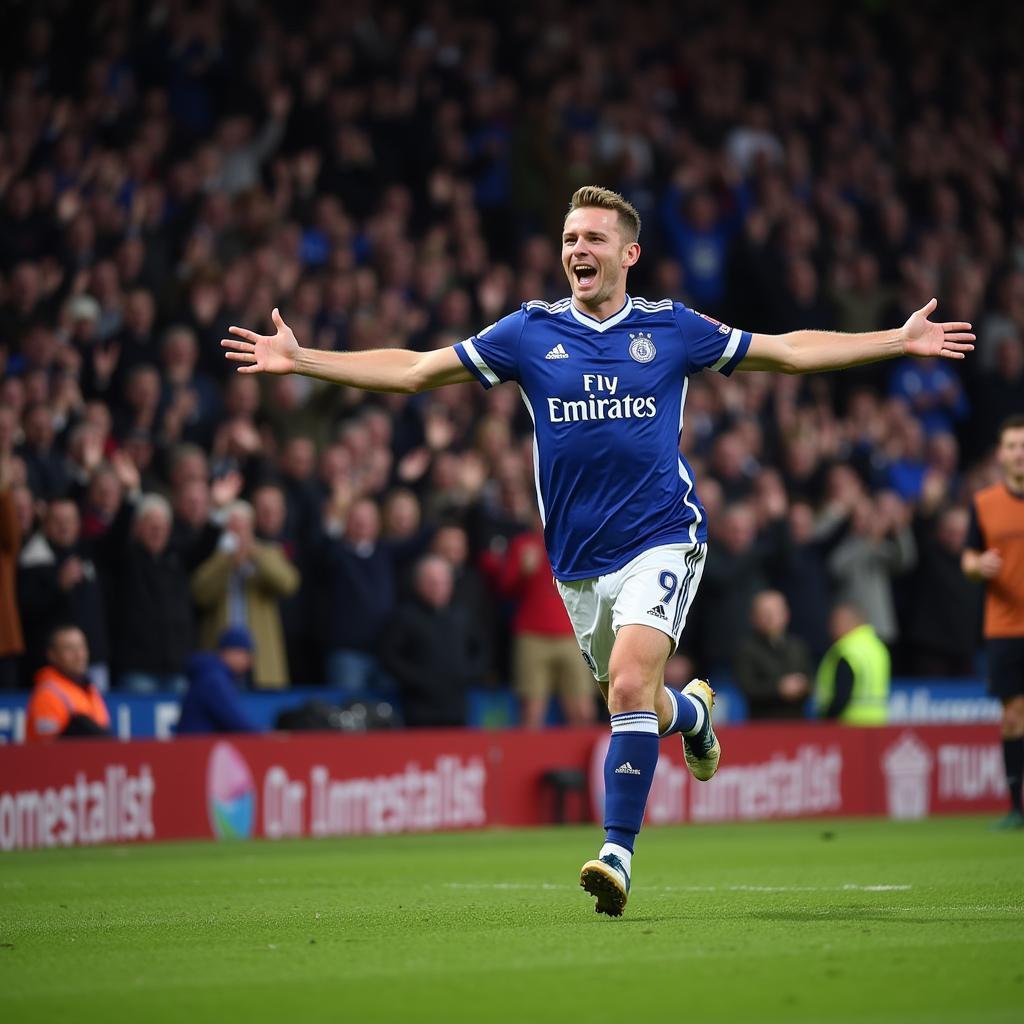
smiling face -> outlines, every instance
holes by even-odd
[[[615,314],[625,301],[626,276],[628,269],[636,263],[640,253],[639,244],[624,237],[619,214],[614,210],[597,207],[581,207],[571,211],[565,219],[562,240],[562,262],[576,305],[600,319]]]

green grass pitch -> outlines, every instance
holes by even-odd
[[[22,853],[0,857],[0,1020],[14,1022],[210,1021],[479,1022],[782,1022],[1020,1022],[1024,1016],[1024,833],[989,833],[982,818],[914,822],[842,821],[651,829],[640,836],[632,897],[623,919],[600,917],[575,882],[580,864],[597,848],[595,827],[278,843],[181,844]]]

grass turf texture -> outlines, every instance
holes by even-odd
[[[1015,1022],[1024,1019],[1024,833],[989,833],[982,818],[903,823],[848,821],[651,829],[640,837],[632,895],[623,919],[598,916],[576,883],[579,866],[597,848],[598,830],[578,828],[278,843],[180,844],[35,852],[0,856],[0,1019],[7,1021],[333,1021],[554,1022],[759,1021]]]

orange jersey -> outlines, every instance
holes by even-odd
[[[84,689],[50,666],[46,666],[36,674],[34,688],[27,708],[26,741],[31,742],[52,739],[64,732],[73,715],[84,715],[92,719],[99,725],[106,728],[110,723],[109,714],[101,693],[91,684]]]
[[[1024,497],[1014,495],[1002,482],[981,490],[974,495],[975,518],[983,544],[981,550],[997,549],[1002,559],[1002,568],[998,575],[987,581],[984,616],[984,634],[986,638],[1007,638],[1024,637]]]

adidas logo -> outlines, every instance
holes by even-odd
[[[627,761],[614,770],[616,774],[642,775],[641,771],[636,769]]]
[[[546,360],[566,359],[569,358],[569,354],[560,343],[547,353],[545,357]]]
[[[647,613],[649,616],[657,618],[664,621],[667,621],[667,616],[665,611],[663,605],[659,604],[649,609]]]

